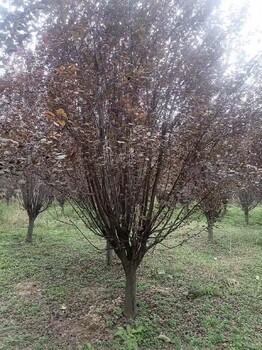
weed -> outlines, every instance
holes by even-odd
[[[130,324],[125,327],[119,327],[115,334],[115,337],[120,338],[122,342],[123,346],[122,349],[125,350],[138,350],[138,347],[139,341],[144,334],[146,330],[145,326],[140,325],[136,327],[132,328],[131,328]]]
[[[195,284],[190,287],[188,293],[189,297],[194,299],[195,298],[203,297],[204,296],[217,297],[222,296],[222,292],[220,286],[213,284],[203,285]]]
[[[81,350],[95,350],[95,349],[92,344],[88,342],[89,343],[84,344],[81,348]]]

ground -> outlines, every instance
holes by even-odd
[[[215,229],[215,243],[211,245],[206,243],[206,232],[180,247],[172,248],[177,242],[174,238],[166,242],[171,248],[160,246],[154,251],[148,254],[139,270],[138,300],[139,304],[139,315],[132,325],[128,325],[121,312],[124,282],[122,269],[116,258],[111,269],[105,265],[104,242],[85,230],[85,234],[100,250],[96,250],[72,227],[56,219],[64,220],[57,207],[52,208],[37,219],[33,245],[25,243],[27,220],[26,216],[17,203],[7,206],[3,202],[0,206],[0,349],[9,350],[63,350],[67,349],[84,350],[119,350],[152,350],[157,349],[192,350],[262,350],[262,295],[261,290],[262,268],[262,207],[257,207],[251,214],[249,227],[245,225],[242,212],[236,206],[231,206],[226,217]],[[73,217],[70,208],[66,208],[67,214]]]

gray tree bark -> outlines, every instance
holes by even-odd
[[[248,208],[245,208],[244,212],[245,216],[245,221],[248,226],[249,224],[249,212]]]
[[[32,238],[34,226],[35,218],[29,216],[28,230],[27,233],[26,242],[31,243],[32,243]]]
[[[125,292],[125,299],[123,313],[127,318],[134,318],[137,314],[137,302],[136,298],[137,282],[137,278],[136,273],[137,269],[134,265],[130,265],[125,268],[126,283]]]

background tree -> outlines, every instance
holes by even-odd
[[[21,192],[22,204],[24,208],[27,212],[29,221],[28,225],[28,229],[26,239],[27,243],[32,243],[32,238],[35,220],[41,212],[45,211],[51,203],[53,198],[52,194],[50,190],[36,175],[29,171],[25,171],[23,179],[19,181]]]
[[[227,193],[224,188],[218,187],[214,189],[213,189],[207,194],[206,198],[203,199],[200,204],[200,208],[204,215],[205,215],[207,221],[208,241],[213,243],[214,239],[214,233],[213,231],[215,223],[219,220],[223,218],[223,217],[226,213],[226,210],[228,202],[228,193]]]
[[[214,227],[215,223],[223,218],[226,213],[228,201],[234,185],[234,180],[235,170],[237,167],[237,157],[232,157],[231,151],[229,160],[225,154],[222,163],[218,163],[218,167],[214,168],[215,161],[213,160],[219,155],[220,151],[218,150],[219,144],[216,144],[213,148],[209,158],[209,162],[204,164],[202,163],[197,164],[195,170],[197,174],[194,185],[192,187],[192,195],[199,204],[199,208],[204,215],[207,223],[208,241],[212,243],[214,240]],[[234,139],[238,133],[228,134],[227,136],[232,148],[234,148]]]
[[[113,263],[113,249],[110,244],[108,240],[106,242],[106,261],[108,266],[111,266]]]
[[[13,177],[9,175],[6,174],[0,178],[1,197],[2,198],[6,200],[8,206],[10,203],[10,201],[16,197],[18,193],[18,190],[17,185]]]
[[[61,208],[62,213],[63,215],[65,214],[64,209],[65,204],[67,200],[66,195],[67,194],[62,192],[56,191],[54,195],[55,198]]]
[[[236,185],[234,189],[237,195],[237,200],[245,216],[245,221],[248,226],[249,223],[249,212],[253,209],[261,202],[262,189],[261,185],[262,163],[261,152],[262,148],[261,139],[261,132],[262,128],[261,119],[261,108],[259,107],[261,99],[261,94],[259,90],[261,89],[261,83],[260,79],[257,81],[253,79],[251,81],[253,88],[245,92],[244,96],[244,100],[242,103],[242,111],[245,115],[245,131],[242,140],[239,145],[238,149],[239,151],[238,155],[239,169],[236,175]]]
[[[249,225],[249,215],[250,211],[256,207],[261,201],[261,191],[260,186],[254,183],[249,183],[238,190],[238,198],[242,211],[243,209],[246,224]]]

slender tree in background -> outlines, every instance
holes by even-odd
[[[223,164],[220,164],[220,171],[214,172],[211,165],[213,163],[212,158],[219,156],[219,152],[216,146],[215,146],[210,154],[209,163],[203,164],[199,164],[195,167],[198,174],[195,179],[196,183],[192,186],[192,195],[199,203],[199,208],[204,215],[207,223],[208,241],[212,243],[214,240],[214,226],[216,222],[222,219],[226,213],[228,201],[232,187],[234,183],[230,171],[235,168],[233,163],[229,163],[229,160],[226,161],[226,156],[224,156]],[[231,140],[232,144],[235,140]],[[227,138],[230,138],[229,134]],[[230,157],[232,162],[233,159]]]
[[[66,197],[66,193],[56,191],[54,195],[55,198],[61,208],[62,213],[64,216],[65,212],[64,209],[67,198]]]
[[[18,187],[16,183],[16,182],[12,176],[6,174],[0,178],[0,184],[1,198],[5,199],[8,206],[10,203],[10,201],[16,197],[18,193]]]
[[[208,239],[209,243],[214,241],[214,231],[213,233],[215,223],[219,220],[223,218],[223,217],[226,213],[226,211],[228,200],[228,193],[226,192],[226,188],[217,187],[216,189],[212,188],[211,192],[201,201],[200,206],[201,211],[202,211],[206,218],[207,222]]]
[[[259,106],[261,98],[261,77],[257,81],[252,79],[252,84],[253,88],[245,92],[244,97],[244,103],[242,107],[242,113],[245,113],[246,120],[245,123],[245,131],[241,142],[239,146],[238,160],[241,168],[236,175],[236,183],[235,192],[237,196],[239,204],[244,213],[245,221],[248,226],[249,222],[249,212],[259,205],[261,203],[262,195],[262,145],[261,140],[262,132],[261,111],[261,107],[254,108],[255,104]]]
[[[51,203],[53,198],[50,189],[35,175],[30,172],[24,172],[24,179],[19,181],[21,192],[22,204],[24,208],[27,212],[29,221],[28,225],[28,229],[26,239],[27,243],[32,243],[32,239],[34,226],[35,221],[39,214],[46,210]]]
[[[261,189],[257,185],[253,183],[239,189],[238,195],[238,199],[242,210],[243,210],[246,224],[249,225],[249,215],[250,211],[257,207],[257,206],[261,201]]]
[[[113,249],[110,244],[108,240],[106,242],[106,261],[108,266],[111,266],[113,263]]]

